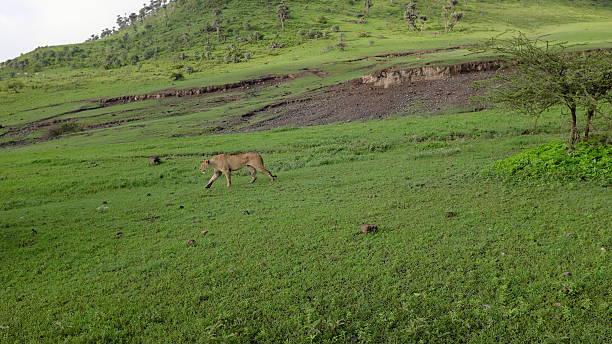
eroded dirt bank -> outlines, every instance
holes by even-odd
[[[402,84],[445,79],[463,74],[492,71],[500,68],[505,61],[500,60],[487,61],[469,62],[451,65],[428,65],[420,67],[398,69],[400,68],[382,70],[362,76],[361,81],[362,83],[385,88]]]
[[[278,84],[298,78],[311,73],[317,75],[323,75],[324,73],[317,70],[308,70],[301,73],[281,75],[269,75],[254,79],[240,81],[235,83],[231,83],[219,85],[213,85],[202,87],[198,87],[182,89],[171,89],[139,95],[129,95],[111,98],[106,98],[91,100],[94,102],[98,102],[103,106],[108,106],[155,99],[161,99],[175,97],[199,96],[230,91],[238,91],[255,87],[263,87]]]
[[[243,115],[252,118],[257,116],[270,118],[241,128],[239,131],[266,130],[286,126],[308,126],[360,120],[379,119],[403,115],[460,112],[482,110],[485,106],[471,102],[470,98],[481,93],[472,88],[473,82],[489,78],[501,65],[503,61],[484,61],[442,66],[427,66],[414,68],[382,70],[365,75],[358,79],[310,92],[304,96],[269,105],[259,110]],[[230,126],[221,132],[234,132],[237,131]]]

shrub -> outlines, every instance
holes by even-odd
[[[321,38],[325,35],[322,32],[315,29],[309,29],[306,34],[306,37],[310,39],[314,39]]]
[[[51,126],[47,130],[44,136],[46,138],[54,138],[66,134],[77,132],[82,130],[82,127],[78,123],[70,122],[66,122],[68,123],[63,123]]]
[[[12,80],[7,83],[6,89],[15,93],[20,93],[19,91],[26,86],[25,85],[23,82],[22,82],[18,80]]]
[[[264,39],[264,35],[262,33],[258,32],[255,32],[247,36],[247,40],[250,41],[257,41],[262,40]]]
[[[183,80],[185,79],[184,75],[180,72],[173,72],[170,77],[172,79],[170,80],[177,81]]]
[[[520,153],[506,159],[495,162],[491,169],[496,174],[501,176],[519,180],[534,178],[548,178],[564,180],[591,180],[602,179],[612,185],[612,145],[599,142],[590,141],[577,144],[572,150],[567,144],[559,142],[553,142]]]

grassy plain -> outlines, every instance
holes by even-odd
[[[0,149],[0,343],[94,342],[295,343],[412,343],[490,342],[601,343],[610,339],[610,199],[610,178],[581,181],[534,180],[514,183],[482,173],[496,161],[551,141],[563,140],[568,130],[567,118],[552,110],[537,121],[499,111],[407,117],[302,128],[285,128],[245,134],[210,135],[206,125],[319,87],[349,80],[379,68],[435,62],[446,63],[482,58],[464,49],[401,58],[369,58],[354,62],[343,61],[379,54],[445,48],[469,44],[508,29],[521,29],[533,36],[569,41],[582,47],[610,47],[611,8],[545,0],[516,3],[470,1],[466,23],[450,34],[408,33],[401,22],[388,16],[389,7],[375,7],[367,24],[346,23],[360,10],[340,4],[337,17],[319,2],[294,8],[297,28],[308,28],[321,12],[346,33],[347,51],[325,50],[339,38],[293,42],[276,53],[262,52],[247,63],[202,65],[184,81],[171,83],[167,77],[177,63],[171,56],[114,70],[59,68],[19,77],[27,86],[18,93],[0,90],[0,125],[15,128],[51,116],[93,126],[117,119],[144,118],[115,127],[94,129],[46,142]],[[262,75],[300,72],[305,67],[330,73],[325,77],[306,76],[273,88],[244,93],[231,103],[208,107],[195,98],[155,100],[61,115],[94,104],[83,100],[240,81]],[[246,173],[239,173],[228,190],[220,179],[210,190],[202,189],[208,178],[196,169],[203,155],[252,150],[261,152],[268,168],[280,177],[274,184],[262,176],[250,185]],[[363,223],[378,223],[378,233],[355,235]],[[610,133],[610,123],[600,116],[595,124],[598,133]],[[149,167],[146,156],[162,155],[163,164]],[[20,137],[39,137],[44,129]],[[361,31],[370,31],[372,37],[358,37]],[[433,22],[430,31],[441,29]]]
[[[8,342],[291,342],[371,342],[603,342],[608,338],[609,286],[610,191],[602,181],[510,183],[481,175],[481,171],[496,160],[548,141],[561,139],[565,128],[556,114],[550,114],[534,128],[533,121],[495,112],[405,118],[256,133],[104,144],[80,136],[2,152],[1,234],[3,302],[0,338]],[[274,184],[262,178],[250,185],[247,176],[236,176],[233,187],[226,189],[220,181],[209,190],[202,189],[207,178],[196,170],[202,152],[257,150],[263,153],[268,167],[280,177]],[[378,223],[379,233],[364,235],[355,234],[362,223]],[[162,165],[149,167],[144,157],[151,154],[165,154]]]

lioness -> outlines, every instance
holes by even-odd
[[[215,171],[205,188],[210,188],[215,181],[219,178],[222,173],[224,174],[227,180],[227,187],[231,187],[231,172],[238,170],[245,166],[249,167],[251,178],[250,184],[256,180],[256,171],[258,171],[269,176],[272,181],[274,181],[276,177],[269,172],[264,166],[263,160],[260,154],[254,152],[244,153],[245,154],[229,155],[221,154],[201,162],[200,170],[203,174],[209,167],[213,167]]]

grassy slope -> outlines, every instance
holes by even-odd
[[[376,68],[380,65],[375,61],[348,67],[336,61],[377,54],[441,48],[471,43],[512,28],[549,39],[566,41],[586,47],[610,46],[609,37],[612,9],[604,4],[593,6],[592,2],[542,1],[501,2],[496,1],[469,2],[465,9],[466,19],[453,34],[432,34],[443,27],[435,10],[438,6],[425,0],[423,7],[432,20],[426,33],[415,33],[407,30],[402,20],[403,6],[398,2],[390,3],[383,1],[373,8],[367,24],[350,24],[363,9],[357,5],[351,6],[344,2],[321,5],[318,1],[297,2],[292,8],[293,17],[285,31],[280,33],[266,6],[259,1],[248,1],[248,7],[238,2],[229,2],[224,12],[229,23],[226,30],[238,29],[246,13],[261,13],[244,20],[251,22],[258,21],[256,27],[268,37],[263,41],[244,43],[233,42],[229,37],[227,42],[215,43],[217,54],[222,54],[229,44],[245,45],[247,49],[256,49],[252,61],[235,64],[226,64],[215,61],[203,61],[191,57],[186,60],[176,60],[176,52],[161,55],[158,59],[144,61],[137,66],[130,66],[105,71],[98,68],[67,69],[46,69],[38,73],[20,77],[27,87],[18,94],[6,91],[6,85],[10,80],[0,81],[0,121],[14,121],[20,111],[53,103],[148,92],[171,87],[185,87],[232,82],[271,73],[281,74],[295,72],[304,67],[321,69],[342,74],[346,79],[364,72],[363,68]],[[144,33],[132,43],[137,53],[140,40],[162,42],[165,36],[180,36],[186,31],[193,35],[186,51],[187,55],[192,56],[194,51],[204,47],[205,40],[215,40],[208,34],[198,33],[198,27],[209,23],[212,17],[208,10],[176,12],[169,16],[174,23],[169,30],[158,23],[151,32]],[[329,39],[302,39],[297,32],[311,28],[328,31],[334,25],[339,25],[342,32],[331,34]],[[182,71],[185,66],[193,66],[197,72],[188,76],[188,80],[175,84],[169,82],[169,73],[174,70]],[[340,34],[344,35],[348,47],[346,51],[325,51],[327,47],[338,43]],[[285,43],[287,48],[271,51],[267,46],[278,41]],[[104,45],[106,40],[117,40],[122,34],[86,45]],[[316,20],[322,15],[328,19],[328,23],[322,24]],[[358,37],[363,32],[369,32],[372,37]],[[163,19],[152,17],[153,24]],[[353,70],[353,74],[346,74],[347,69]],[[469,54],[464,60],[475,58]],[[441,60],[449,59],[442,54]],[[461,51],[465,56],[469,51]]]
[[[526,29],[532,34],[594,45],[608,45],[611,12],[605,8],[567,7],[559,2],[545,1],[540,4],[469,3],[495,15],[479,17],[467,30],[448,35],[406,34],[399,24],[389,27],[382,8],[367,25],[346,29],[349,51],[321,53],[322,49],[338,40],[317,40],[283,49],[280,56],[258,56],[249,63],[212,66],[209,72],[196,73],[177,85],[168,85],[166,69],[174,63],[164,60],[143,66],[140,73],[133,67],[102,72],[97,70],[56,70],[26,80],[43,86],[17,95],[1,94],[0,124],[18,124],[81,107],[81,102],[44,110],[22,111],[41,105],[161,89],[223,83],[269,73],[286,73],[312,66],[332,73],[328,78],[307,77],[226,106],[177,117],[158,119],[155,112],[165,110],[166,102],[145,102],[121,107],[153,114],[144,128],[133,124],[30,146],[0,151],[0,280],[3,286],[0,314],[11,314],[0,319],[0,341],[11,342],[181,342],[346,342],[354,337],[363,342],[584,342],[600,343],[609,337],[608,253],[600,249],[610,247],[610,190],[599,182],[512,184],[484,177],[478,172],[496,160],[562,136],[566,130],[565,119],[552,112],[543,118],[535,131],[531,120],[496,112],[407,118],[237,135],[170,137],[175,133],[191,132],[201,122],[221,118],[229,113],[262,104],[315,87],[356,77],[367,71],[396,63],[419,64],[415,58],[345,64],[336,61],[380,53],[446,47],[486,37],[510,27]],[[196,171],[199,153],[261,150],[270,169],[281,177],[274,185],[262,177],[252,186],[246,176],[237,176],[233,188],[225,189],[220,180],[210,191],[201,190],[206,178]],[[376,235],[354,236],[359,224],[375,222],[382,228]],[[467,59],[466,51],[455,51],[426,57],[447,61]],[[161,166],[148,167],[144,155],[170,155]],[[360,31],[371,31],[374,38],[356,38]],[[198,241],[195,247],[186,246],[189,239]],[[100,109],[77,116],[98,115]],[[457,212],[457,217],[445,217],[447,211]]]
[[[608,334],[607,254],[599,249],[610,246],[609,190],[594,183],[513,185],[480,176],[479,171],[493,161],[558,137],[558,116],[549,114],[539,125],[540,135],[519,135],[534,128],[530,120],[514,120],[504,114],[485,112],[473,114],[407,118],[241,135],[229,135],[84,147],[80,137],[34,146],[3,154],[1,235],[3,300],[0,312],[12,316],[3,320],[0,339],[35,341],[244,342],[345,342],[353,337],[365,342],[449,341],[501,342],[553,341],[602,342]],[[185,154],[248,149],[263,151],[268,167],[281,177],[273,184],[262,177],[250,186],[247,176],[237,176],[233,188],[225,189],[220,182],[204,192],[205,177],[197,172],[198,157],[174,155],[157,167],[148,167],[144,156],[154,153]],[[379,234],[354,236],[361,223],[379,223]],[[185,244],[190,238],[197,241],[195,248]],[[447,211],[457,212],[457,217],[445,217]]]

